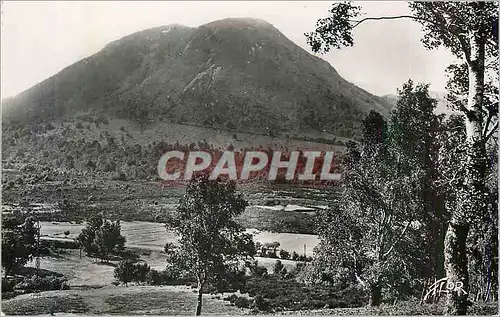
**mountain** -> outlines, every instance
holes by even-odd
[[[341,150],[346,141],[359,136],[362,118],[372,109],[387,115],[391,106],[385,99],[375,96],[343,79],[329,63],[308,53],[288,39],[272,25],[262,20],[245,18],[220,20],[195,28],[178,25],[163,26],[135,33],[110,43],[97,53],[74,64],[14,97],[2,102],[2,141],[3,167],[8,169],[17,166],[44,166],[60,173],[72,172],[112,173],[125,174],[127,178],[150,179],[157,176],[156,168],[160,155],[170,148],[195,149],[227,149],[244,150],[249,148]]]
[[[4,117],[6,122],[31,123],[71,120],[81,114],[131,120],[144,126],[160,121],[248,132],[271,134],[318,131],[345,137],[355,137],[361,118],[372,109],[386,114],[389,108],[385,101],[344,80],[327,62],[308,53],[288,39],[277,29],[265,21],[247,18],[220,20],[194,28],[178,25],[163,26],[135,33],[109,44],[99,52],[66,68],[54,76],[38,84],[5,103]]]

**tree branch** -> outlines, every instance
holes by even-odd
[[[358,272],[353,273],[355,274],[355,277],[358,282],[364,287],[366,288],[366,283],[361,279],[357,273]]]
[[[427,22],[432,24],[436,24],[435,22],[428,19],[422,18],[416,16],[408,15],[402,15],[400,16],[393,16],[373,17],[364,18],[361,20],[350,20],[350,22],[354,22],[353,29],[362,23],[366,21],[375,20],[385,20],[406,19],[418,20]]]
[[[493,117],[493,113],[494,112],[490,111],[489,110],[488,115],[485,125],[484,124],[483,138],[486,138],[487,133],[489,128],[490,122],[491,124],[491,120]]]
[[[498,121],[497,121],[490,131],[485,135],[484,140],[487,141],[493,134],[498,128]]]

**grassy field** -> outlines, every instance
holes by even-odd
[[[196,305],[196,295],[190,288],[183,286],[163,286],[159,287],[149,286],[107,286],[101,288],[43,292],[37,298],[30,295],[22,295],[12,299],[2,301],[2,312],[8,315],[31,315],[46,314],[51,312],[60,313],[106,314],[131,315],[193,315]],[[204,299],[203,314],[208,315],[237,315],[245,313],[249,310],[240,309],[219,298],[215,296],[205,295]]]
[[[160,315],[192,315],[196,305],[196,295],[188,286],[163,286],[159,287],[130,285],[126,287],[122,285],[118,286],[111,285],[114,280],[113,273],[118,261],[110,261],[110,263],[101,263],[83,255],[80,259],[79,250],[71,250],[67,249],[52,255],[41,258],[40,265],[42,269],[63,274],[68,278],[69,290],[41,292],[39,297],[29,294],[21,295],[14,298],[2,301],[2,311],[7,314],[28,315],[49,313],[51,309],[63,313],[108,314],[133,314],[141,315],[145,314]],[[223,296],[204,295],[204,314],[211,314],[222,315],[244,313],[245,311],[231,305],[227,302],[222,300]],[[144,250],[139,257],[153,268],[160,270],[165,268],[165,255],[160,252]],[[27,266],[35,266],[33,262]]]
[[[121,226],[122,235],[127,239],[126,246],[132,248],[158,251],[162,251],[166,242],[171,242],[175,241],[175,236],[172,232],[167,232],[163,224],[157,223],[136,221],[132,222],[122,221]],[[262,243],[279,242],[282,248],[290,252],[294,251],[300,254],[304,254],[304,245],[306,245],[306,254],[312,257],[313,249],[319,242],[317,235],[284,233],[277,233],[260,231],[253,229],[246,230],[254,235],[254,241]],[[65,222],[41,222],[41,233],[42,237],[66,238],[76,238],[85,224],[80,224]],[[68,236],[63,233],[69,231]]]
[[[196,304],[196,295],[188,286],[163,286],[159,287],[130,285],[126,287],[122,285],[113,287],[114,278],[113,273],[118,261],[111,261],[106,264],[84,255],[80,256],[79,250],[67,249],[51,255],[42,257],[40,261],[40,267],[44,270],[60,273],[67,277],[70,290],[42,292],[38,297],[28,294],[18,296],[14,298],[2,301],[2,312],[9,314],[25,315],[46,314],[53,310],[57,312],[66,313],[105,314],[133,314],[141,315],[145,314],[160,315],[192,315]],[[216,315],[241,314],[248,312],[231,305],[221,299],[229,294],[219,294],[215,296],[206,294],[204,298],[204,304],[203,313]],[[164,269],[166,262],[165,253],[157,251],[144,250],[138,252],[141,259],[149,264],[153,268],[159,270]],[[265,266],[271,273],[276,259],[257,258],[259,264]],[[288,269],[294,268],[296,262],[288,260],[282,260],[284,266]],[[31,262],[27,266],[34,267],[35,263]]]

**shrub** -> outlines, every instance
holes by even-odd
[[[276,275],[281,275],[282,270],[284,269],[284,266],[280,260],[277,260],[275,263],[273,270],[273,274]]]
[[[280,204],[281,203],[277,200],[273,199],[269,199],[265,201],[264,205],[267,206],[276,206]]]
[[[268,258],[278,258],[278,257],[275,250],[268,250],[266,254]]]
[[[232,303],[235,303],[238,298],[238,296],[234,294],[233,294],[229,296],[224,298],[225,301],[228,301]]]
[[[252,276],[263,277],[268,275],[268,271],[266,267],[262,266],[259,266],[257,261],[252,261],[254,262],[247,261],[245,264],[245,266],[249,268]]]
[[[253,304],[254,309],[258,310],[256,311],[266,312],[270,310],[269,300],[268,302],[263,296],[259,294],[255,296]]]
[[[1,289],[2,293],[4,292],[8,292],[13,291],[15,286],[17,282],[14,278],[5,278],[5,277],[1,279]]]
[[[55,128],[51,123],[47,123],[49,124],[45,124],[47,125],[45,126],[46,130],[54,130]]]
[[[36,291],[66,290],[69,289],[66,278],[62,277],[53,276],[49,276],[41,277],[32,276],[24,279],[21,283],[18,284],[13,288],[23,290],[29,293]]]
[[[364,294],[359,294],[359,290],[349,290],[349,292],[340,292],[331,287],[315,285],[307,285],[296,281],[292,279],[282,279],[274,274],[265,278],[257,277],[252,276],[248,279],[245,290],[252,297],[254,297],[254,310],[265,312],[269,312],[271,307],[275,311],[289,310],[320,309],[326,307],[334,308],[339,307],[357,307],[366,303]]]
[[[245,297],[238,297],[236,301],[234,303],[236,307],[241,308],[250,308],[250,307],[253,302],[253,301]]]
[[[283,259],[289,259],[290,257],[290,253],[288,251],[281,249],[279,253],[280,258]]]

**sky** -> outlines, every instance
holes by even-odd
[[[226,1],[210,2],[181,1],[177,2],[92,1],[84,2],[68,1],[46,2],[42,1],[2,2],[1,37],[1,90],[2,98],[13,96],[23,91],[74,63],[97,52],[110,42],[132,33],[149,28],[176,23],[194,27],[216,20],[231,17],[251,17],[266,20],[280,30],[284,35],[309,52],[304,33],[313,30],[317,19],[327,16],[332,2],[277,1],[233,2]],[[406,19],[385,21],[374,21],[358,26],[354,31],[355,46],[317,56],[327,61],[347,80],[377,95],[393,94],[410,78],[417,82],[430,83],[432,91],[445,91],[445,67],[455,60],[446,49],[426,50],[420,42],[422,33],[419,23]],[[409,13],[406,1],[371,1],[359,2],[366,16],[401,15]]]

